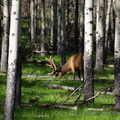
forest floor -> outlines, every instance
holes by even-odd
[[[99,119],[104,120],[116,120],[120,119],[120,117],[119,112],[112,111],[112,106],[114,103],[114,95],[112,94],[107,94],[109,88],[103,93],[95,97],[95,101],[94,104],[81,104],[83,100],[83,95],[82,91],[79,91],[75,89],[73,90],[67,89],[69,88],[78,88],[78,87],[82,88],[83,86],[83,82],[78,80],[74,81],[71,78],[73,77],[64,78],[60,80],[55,79],[54,76],[40,75],[23,75],[22,78],[22,102],[21,107],[16,108],[15,113],[15,120],[35,120],[39,119],[48,120],[74,120],[72,119],[80,120],[78,119],[87,120],[95,120]],[[108,79],[107,80],[103,79],[99,79],[95,80],[95,90],[100,91],[104,90],[103,89],[113,85],[113,78],[112,80]],[[0,91],[3,91],[1,95],[0,96],[1,100],[0,101],[1,104],[0,109],[0,118],[2,118],[3,112],[3,108],[5,97],[5,88],[6,80],[5,82],[6,77],[3,73],[0,77],[1,84],[2,86]],[[57,88],[44,86],[47,85],[58,85],[60,86]],[[66,89],[62,88],[59,87],[64,87],[69,87]],[[75,103],[76,99],[78,101]]]
[[[37,64],[31,63],[23,63],[22,76],[22,101],[21,106],[16,108],[15,111],[15,120],[69,120],[101,120],[120,120],[120,113],[112,110],[114,103],[114,68],[106,67],[104,72],[98,72],[94,71],[94,88],[95,90],[94,103],[91,103],[87,104],[87,101],[83,103],[83,88],[84,86],[83,81],[76,80],[72,80],[72,74],[66,75],[62,78],[57,80],[54,76],[50,76],[46,74],[52,71],[51,70],[51,69],[44,65]],[[0,72],[0,92],[0,120],[2,120],[4,111],[5,94],[6,86],[6,74],[2,72]]]

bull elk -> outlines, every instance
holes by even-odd
[[[60,69],[56,70],[56,66],[52,57],[50,56],[49,60],[47,57],[46,60],[48,60],[49,64],[46,65],[50,67],[52,68],[53,68],[53,69],[52,73],[49,74],[56,74],[56,78],[60,78],[67,73],[72,72],[73,74],[73,78],[75,81],[75,72],[77,71],[78,72],[78,76],[81,81],[81,78],[80,73],[84,74],[83,73],[83,55],[81,54],[75,54],[77,55],[72,55],[68,60]]]

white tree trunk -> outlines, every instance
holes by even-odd
[[[30,9],[31,23],[31,43],[30,43],[32,46],[33,47],[35,43],[36,35],[36,27],[35,16],[36,18],[35,13],[35,0],[31,0],[30,3]]]
[[[65,5],[66,1],[64,0],[60,0],[60,7],[61,13],[60,14],[60,18],[61,32],[60,30],[61,35],[60,46],[60,52],[61,66],[63,66],[65,64],[66,60],[66,30],[65,17]]]
[[[58,54],[60,54],[60,47],[61,35],[61,31],[60,18],[61,11],[60,8],[61,4],[59,3],[62,1],[59,0],[57,4],[58,8],[57,10],[58,16],[58,24],[57,28],[58,26],[57,30],[58,29],[57,33],[58,37],[57,35],[58,39],[57,37],[58,41],[58,45],[57,43],[58,50]]]
[[[79,22],[78,24],[79,14],[79,0],[75,0],[75,9],[74,7],[75,11],[75,16],[74,20],[75,24],[74,22],[75,26],[74,31],[74,35],[75,47],[75,51],[80,51],[78,50],[79,44],[79,27],[78,26]]]
[[[19,35],[19,31],[20,15],[20,7],[21,7],[20,5],[21,1],[19,0],[12,0],[11,18],[10,21],[10,34],[9,49],[8,66],[7,83],[6,95],[5,106],[4,116],[4,120],[13,120],[14,118],[14,112],[15,96],[15,85],[16,81],[17,65],[16,66],[17,62],[18,54],[17,56],[18,48],[18,41],[20,36]]]
[[[15,106],[20,106],[21,102],[21,82],[22,68],[22,53],[21,38],[21,23],[20,21],[18,27],[18,33],[19,31],[18,36],[18,49],[17,64],[17,75],[16,80],[17,78],[16,83],[16,90],[15,93],[16,91],[15,96]],[[21,8],[21,6],[19,10],[20,11],[19,14],[20,14],[19,18],[21,22]]]
[[[115,25],[115,54],[114,52],[115,58],[115,104],[114,109],[118,111],[120,111],[120,0],[116,0],[115,9],[116,18]]]
[[[94,95],[93,82],[93,66],[92,55],[93,49],[92,51],[93,47],[93,0],[86,0],[85,3],[85,37],[84,41],[85,39],[84,44],[84,83],[85,81],[84,90],[84,98],[85,100],[92,97]],[[91,102],[93,101],[92,99]]]
[[[2,24],[1,26],[2,20],[1,22],[2,14],[2,8],[0,6],[0,33],[2,29],[1,28]],[[0,3],[1,5],[1,0]],[[0,40],[1,40],[1,39],[0,38]]]
[[[4,0],[3,3],[3,38],[2,43],[1,58],[1,70],[6,71],[7,71],[8,59],[8,46],[9,32],[9,19],[8,4],[8,0]]]
[[[84,49],[84,2],[85,4],[84,0],[81,0],[80,3],[80,48],[79,53],[82,53],[83,55]]]
[[[51,0],[51,23],[52,21],[51,25],[52,23],[51,28],[51,42],[52,52],[55,53],[53,52],[57,51],[57,0]]]
[[[108,41],[109,33],[110,19],[111,5],[112,0],[108,0],[107,3],[107,7],[106,18],[106,22],[105,26],[106,24],[105,29],[105,50],[106,52],[104,53],[107,53],[108,45]],[[110,41],[110,40],[109,39],[109,41]]]
[[[104,51],[103,50],[104,46],[103,48],[104,44],[103,45],[104,41],[104,0],[98,0],[97,5],[97,14],[96,29],[96,70],[99,71],[103,71],[104,69],[103,57],[104,57],[103,55]]]
[[[41,31],[41,55],[45,55],[45,0],[41,0],[41,7],[42,5],[41,12],[41,16],[42,22],[41,20],[42,24],[41,22],[42,25],[41,28],[42,26]]]
[[[110,21],[108,22],[110,22],[109,26],[110,24],[109,33],[109,38],[110,36],[109,40],[108,45],[108,50],[110,50],[110,52],[114,52],[114,45],[115,31],[115,13],[114,4],[113,0],[111,0],[111,4],[110,15]]]

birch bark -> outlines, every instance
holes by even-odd
[[[1,70],[3,71],[7,71],[8,59],[8,47],[9,33],[9,19],[8,4],[8,0],[3,0],[3,36],[2,43],[1,58]]]
[[[41,23],[42,21],[41,25],[42,24],[41,28],[42,26],[41,31],[41,55],[45,55],[45,0],[41,0],[41,8],[42,6],[41,13],[41,19],[42,20]]]
[[[114,109],[118,111],[120,111],[120,0],[116,0],[115,9],[116,18],[115,23],[115,54],[114,52],[115,60],[115,104]]]
[[[103,54],[104,52],[104,46],[103,48],[104,44],[104,0],[98,0],[97,3],[97,14],[96,29],[96,70],[99,71],[103,71],[104,69],[104,64],[103,59],[104,61],[103,57],[104,58]]]
[[[52,0],[51,3],[51,23],[52,21],[51,30],[51,45],[53,53],[56,51],[57,51],[57,0]]]
[[[84,88],[84,99],[87,100],[87,99],[92,97],[94,94],[93,76],[93,54],[92,56],[93,52],[93,0],[85,0],[85,34],[84,38],[85,36],[84,47],[84,83],[85,81]],[[93,102],[93,100],[90,101]]]
[[[9,48],[8,65],[7,83],[6,96],[5,103],[4,116],[4,120],[14,120],[14,113],[15,97],[15,90],[17,70],[17,66],[18,52],[18,42],[20,35],[19,37],[19,32],[20,16],[20,9],[21,5],[20,7],[21,1],[19,0],[12,0],[11,16],[10,23],[10,35]]]

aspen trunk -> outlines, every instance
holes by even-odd
[[[30,43],[32,48],[35,44],[36,34],[36,27],[35,14],[35,0],[31,0],[30,3],[30,10],[31,22],[30,20],[31,24],[30,22],[31,28],[31,42]]]
[[[105,29],[105,52],[107,55],[108,44],[108,40],[110,37],[109,38],[109,33],[110,29],[109,31],[110,22],[110,18],[111,6],[111,0],[108,0],[107,3],[107,7],[106,18],[106,22],[105,26],[106,24]],[[109,41],[110,41],[110,40],[109,39]]]
[[[8,46],[9,32],[9,19],[8,4],[8,0],[3,0],[3,38],[2,43],[1,58],[1,70],[6,71],[7,71],[8,59]]]
[[[86,0],[85,3],[85,35],[84,48],[85,46],[84,51],[84,83],[85,81],[84,90],[84,99],[86,100],[92,97],[93,95],[94,97],[94,92],[93,77],[93,54],[92,56],[93,52],[92,50],[93,44],[92,45],[93,41],[93,0]],[[91,102],[95,101],[92,98]]]
[[[104,69],[104,64],[103,59],[104,61],[103,57],[104,58],[103,54],[105,52],[103,51],[104,49],[103,45],[104,47],[104,0],[98,0],[97,5],[97,16],[96,31],[96,70],[99,71],[103,71]]]
[[[41,14],[41,18],[42,22],[41,20],[42,24],[41,22],[42,25],[41,28],[42,26],[41,31],[41,55],[45,55],[45,38],[46,40],[45,35],[45,0],[41,0],[41,7],[42,5]]]
[[[80,46],[79,53],[83,54],[84,52],[84,4],[85,4],[84,0],[81,0],[80,3]]]
[[[13,0],[12,3],[11,17],[10,30],[10,36],[9,49],[8,66],[7,83],[6,96],[5,103],[4,116],[4,120],[14,120],[14,113],[15,97],[15,85],[16,81],[17,69],[17,65],[18,53],[17,55],[18,51],[18,40],[20,36],[19,35],[19,31],[20,15],[20,10],[21,4],[20,6],[21,1]]]
[[[115,54],[114,52],[115,58],[115,104],[114,109],[118,111],[120,111],[120,0],[116,0],[115,9],[116,18],[115,25]]]
[[[60,52],[59,50],[60,54],[61,66],[63,66],[65,64],[66,60],[66,31],[65,16],[65,0],[60,0],[59,4],[60,8],[59,7],[60,11],[60,19],[59,23],[60,21],[59,32],[60,32],[59,35],[59,43],[60,47],[59,45],[60,49]]]
[[[51,3],[52,4],[51,7],[51,20],[52,24],[51,27],[51,45],[53,53],[56,51],[57,51],[57,0],[52,0]]]
[[[78,46],[79,42],[78,37],[79,39],[79,32],[78,21],[79,13],[78,15],[79,11],[78,12],[79,8],[79,0],[75,0],[75,30],[74,35],[75,33],[74,37],[75,41],[75,51],[78,51]]]

